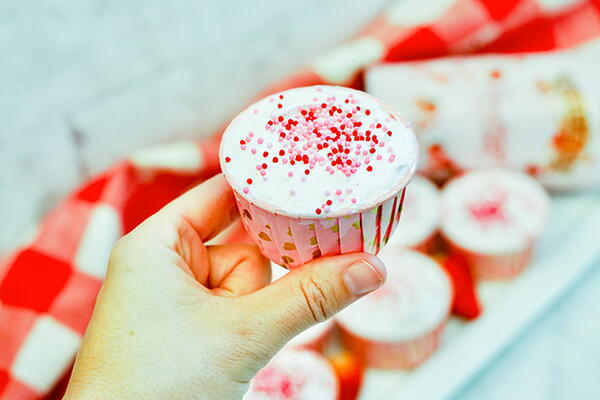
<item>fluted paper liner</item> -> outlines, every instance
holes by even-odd
[[[250,237],[257,245],[263,254],[274,262],[288,268],[294,268],[321,256],[342,254],[363,251],[375,255],[385,244],[396,227],[400,217],[405,189],[404,187],[398,194],[383,202],[361,212],[344,216],[327,218],[301,218],[277,214],[256,206],[234,191],[237,203],[243,223]]]

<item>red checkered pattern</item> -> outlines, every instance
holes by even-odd
[[[88,320],[106,268],[107,259],[114,241],[189,187],[219,171],[217,152],[219,133],[214,138],[199,144],[185,143],[141,152],[83,185],[43,220],[30,241],[0,262],[0,399],[18,399],[59,398],[62,390],[54,387],[69,370]],[[361,33],[347,43],[320,57],[299,72],[269,88],[264,94],[294,87],[323,83],[361,87],[362,69],[373,62],[410,60],[470,52],[516,52],[550,50],[580,43],[600,34],[600,0],[456,0],[441,7],[419,6],[419,2],[398,2],[373,20]]]

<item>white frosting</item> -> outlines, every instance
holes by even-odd
[[[435,231],[438,225],[440,210],[440,196],[437,187],[424,177],[419,176],[415,176],[407,188],[399,223],[393,235],[391,236],[387,246],[391,246],[410,247],[418,245],[431,236]]]
[[[395,195],[407,184],[415,170],[418,154],[418,146],[411,126],[394,111],[366,93],[336,86],[314,86],[290,90],[272,95],[250,106],[233,120],[224,133],[220,149],[221,165],[225,176],[236,192],[261,208],[284,215],[304,217],[334,217],[358,212],[371,207]],[[300,151],[299,162],[296,156],[295,151]],[[314,121],[309,117],[312,110]]]
[[[387,266],[388,276],[384,286],[361,299],[338,314],[336,318],[342,326],[357,335],[370,340],[395,343],[415,339],[435,329],[448,316],[452,295],[452,290],[448,277],[438,264],[430,258],[415,251],[395,248],[387,246],[378,255]]]
[[[494,254],[512,253],[523,250],[540,234],[546,222],[550,201],[547,194],[538,182],[524,174],[506,170],[491,169],[472,171],[450,182],[442,192],[442,206],[441,229],[447,238],[463,248],[481,253]]]
[[[302,346],[311,344],[322,337],[333,328],[333,319],[327,320],[312,326],[301,333],[288,342],[287,346]],[[275,282],[291,271],[286,268],[282,267],[274,263],[271,263],[272,271],[272,282]]]
[[[243,398],[245,400],[336,400],[338,395],[338,381],[332,368],[326,359],[314,351],[305,349],[283,348],[270,362],[266,367],[262,369],[250,383],[250,388]]]

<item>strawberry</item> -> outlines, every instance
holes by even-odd
[[[339,380],[340,388],[339,400],[353,400],[357,399],[363,378],[363,369],[361,364],[357,358],[353,354],[346,350],[342,350],[328,357],[330,362],[335,370]]]
[[[457,314],[467,319],[475,319],[481,314],[482,310],[468,263],[465,257],[457,253],[451,253],[441,262],[442,266],[450,276],[454,290],[454,296],[452,306],[453,313]]]

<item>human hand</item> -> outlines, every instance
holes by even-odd
[[[248,388],[248,382],[286,342],[308,327],[331,316],[361,296],[379,287],[385,278],[385,268],[377,257],[362,253],[320,258],[291,272],[270,286],[271,266],[254,245],[245,244],[203,245],[228,226],[238,216],[233,193],[220,174],[180,196],[116,243],[111,256],[107,275],[77,358],[65,399],[109,398],[114,399],[240,399]]]

